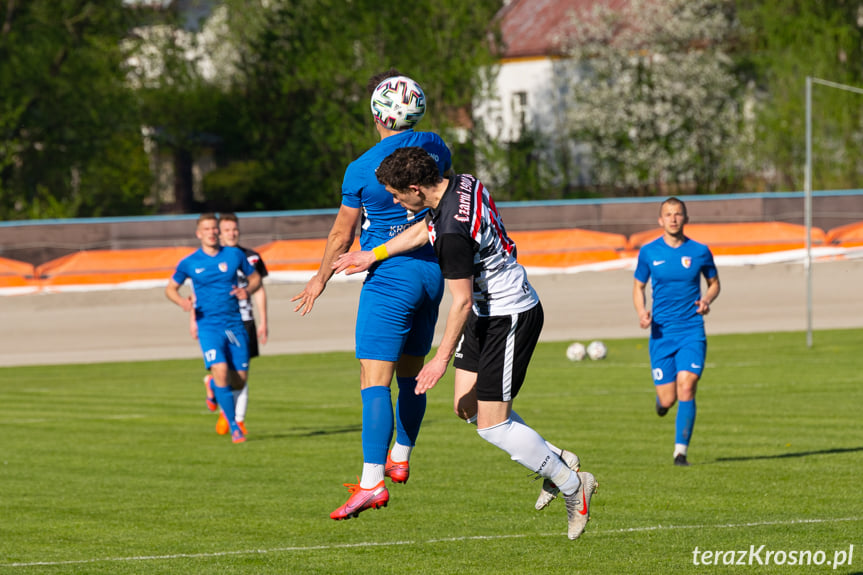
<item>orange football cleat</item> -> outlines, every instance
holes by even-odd
[[[241,430],[237,429],[231,435],[232,442],[235,444],[242,443],[246,441],[246,437]]]
[[[230,431],[230,426],[223,412],[220,410],[218,419],[215,428],[217,434],[222,435],[227,435]]]
[[[385,477],[389,477],[394,483],[407,483],[410,473],[409,461],[399,462],[394,462],[391,458],[391,452],[388,452],[384,473]]]
[[[367,509],[376,509],[382,507],[386,507],[389,499],[389,494],[383,480],[371,489],[362,489],[359,484],[343,484],[348,488],[350,495],[346,503],[335,510],[330,514],[331,519],[338,520],[348,519],[352,517],[357,517],[359,513]]]
[[[213,380],[213,376],[208,374],[204,377],[204,381],[206,394],[206,404],[209,411],[214,412],[218,409],[218,405],[212,387]]]

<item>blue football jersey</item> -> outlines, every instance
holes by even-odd
[[[662,236],[640,248],[634,278],[643,283],[652,282],[652,320],[655,328],[663,328],[674,331],[703,326],[703,317],[697,313],[696,300],[701,299],[701,275],[708,279],[716,277],[717,273],[712,254],[707,246],[687,238],[682,245],[672,249],[664,240]]]
[[[423,220],[427,210],[414,213],[393,202],[393,197],[377,180],[375,172],[380,163],[397,148],[418,146],[425,148],[435,160],[442,175],[452,167],[450,152],[443,140],[435,133],[406,130],[383,139],[350,164],[346,169],[342,189],[342,204],[349,207],[362,209],[362,220],[360,242],[363,250],[370,250],[394,237],[412,225]],[[433,255],[430,245],[424,248],[426,258]]]
[[[180,261],[172,278],[178,284],[182,285],[186,279],[191,279],[192,287],[195,297],[195,312],[199,328],[221,328],[233,325],[243,327],[237,298],[230,293],[239,283],[238,270],[247,276],[255,272],[255,268],[247,259],[243,251],[235,247],[221,247],[219,252],[213,256],[209,256],[199,249]]]

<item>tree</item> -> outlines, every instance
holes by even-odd
[[[752,150],[762,175],[761,182],[766,189],[799,190],[803,188],[803,169],[805,154],[805,77],[812,76],[839,83],[863,87],[863,71],[859,65],[863,57],[863,28],[859,25],[860,3],[840,0],[824,0],[817,2],[801,0],[738,0],[738,14],[743,27],[740,57],[744,79],[756,86],[755,136]],[[817,86],[813,91],[813,185],[819,189],[860,188],[861,165],[859,159],[863,154],[863,99],[859,95]]]
[[[237,74],[237,40],[229,23],[229,8],[221,4],[200,14],[201,20],[191,20],[191,16],[199,14],[192,9],[189,13],[182,12],[175,3],[170,10],[155,10],[146,22],[134,29],[125,42],[133,56],[129,61],[128,78],[138,100],[149,143],[154,144],[152,152],[158,171],[163,171],[166,157],[170,157],[169,178],[162,178],[162,186],[171,185],[173,202],[158,198],[158,210],[186,213],[203,209],[226,209],[230,206],[204,206],[195,196],[196,162],[212,150],[218,149],[224,139],[223,132],[232,122],[231,105],[226,103],[229,98],[230,87]],[[262,8],[259,4],[253,13],[260,13]],[[248,12],[237,10],[241,17]]]
[[[120,41],[131,23],[131,14],[120,1],[94,3],[83,0],[32,0],[24,3],[11,0],[0,6],[0,121],[0,217],[7,219],[109,215],[124,213],[134,205],[139,212],[150,187],[150,180],[135,103],[125,84],[122,66],[125,56],[120,47]]]
[[[589,13],[572,15],[572,33],[563,39],[568,59],[559,63],[559,90],[568,113],[559,148],[578,142],[588,145],[587,162],[593,187],[606,193],[639,195],[681,189],[690,192],[714,192],[739,179],[746,166],[742,109],[742,94],[728,50],[737,33],[732,2],[725,0],[632,0],[617,10],[609,3],[596,3]]]
[[[425,89],[430,108],[418,129],[447,131],[457,110],[469,109],[477,68],[493,61],[487,46],[483,41],[488,25],[500,5],[500,0],[484,0],[468,3],[455,0],[413,2],[408,11],[401,5],[383,5],[366,0],[335,2],[316,0],[269,2],[265,18],[244,17],[234,12],[229,21],[240,28],[237,72],[228,96],[232,113],[221,126],[220,167],[205,183],[216,186],[223,197],[229,184],[242,188],[249,209],[275,209],[332,207],[338,205],[345,166],[377,141],[369,111],[365,81],[372,75],[393,66],[416,79]],[[228,6],[234,10],[254,3],[232,2]],[[455,159],[465,165],[469,162],[464,155]],[[254,178],[252,183],[242,183],[238,178]]]

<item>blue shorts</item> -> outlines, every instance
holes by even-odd
[[[227,363],[229,368],[235,371],[247,371],[249,367],[249,351],[248,336],[242,322],[236,328],[208,329],[199,326],[198,338],[203,354],[205,366],[208,370],[213,364],[222,363]]]
[[[368,274],[361,291],[357,316],[355,335],[356,358],[396,362],[404,354],[423,357],[430,351],[444,287],[443,279],[437,262],[423,260],[407,256],[396,256],[384,261]]]
[[[679,371],[687,371],[695,374],[700,377],[703,371],[706,358],[707,341],[703,338],[690,336],[677,338],[667,337],[657,340],[651,338],[649,347],[650,352],[652,376],[655,386],[675,382]]]

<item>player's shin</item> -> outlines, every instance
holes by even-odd
[[[579,480],[576,474],[547,445],[544,439],[533,429],[521,423],[509,419],[494,426],[478,430],[479,435],[487,441],[507,452],[513,460],[519,463],[542,477],[549,478],[565,493],[573,493],[578,488]]]
[[[425,394],[415,394],[416,382],[415,377],[397,377],[399,392],[396,407],[396,442],[392,451],[392,461],[408,461],[412,448],[416,443],[423,418],[426,410],[427,398]]]
[[[229,387],[223,387],[213,386],[213,391],[217,402],[229,424],[232,433],[238,429],[236,421],[236,414],[234,402],[234,395]]]
[[[233,390],[233,394],[235,402],[235,417],[238,422],[244,422],[246,415],[248,403],[248,383],[240,390]]]
[[[676,422],[676,435],[675,442],[679,444],[689,445],[694,427],[696,415],[696,404],[694,399],[687,401],[679,401]]]
[[[360,484],[363,489],[369,489],[383,480],[387,453],[393,434],[394,419],[390,388],[385,386],[372,386],[361,391],[363,408],[362,421],[362,442],[364,466]]]

